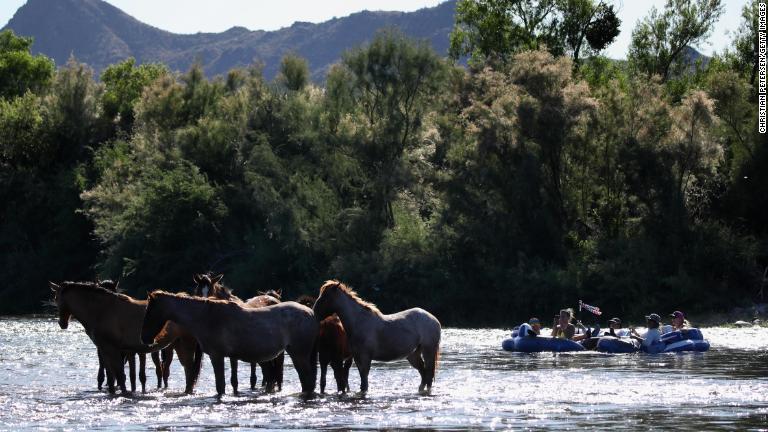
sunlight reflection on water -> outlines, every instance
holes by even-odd
[[[0,318],[0,427],[9,430],[48,428],[85,429],[209,428],[238,427],[246,428],[363,429],[388,428],[421,429],[550,429],[570,427],[610,430],[619,427],[698,430],[715,428],[756,429],[768,428],[768,328],[729,329],[721,328],[702,329],[714,348],[704,354],[610,355],[593,353],[553,354],[519,354],[502,351],[499,344],[510,332],[497,329],[488,330],[444,329],[441,362],[433,395],[417,396],[418,374],[404,362],[374,363],[370,376],[371,388],[367,396],[328,394],[307,401],[300,397],[296,373],[287,358],[283,391],[275,395],[246,389],[238,395],[228,394],[219,401],[214,396],[213,373],[206,359],[195,395],[183,395],[183,372],[178,362],[173,363],[169,390],[156,390],[153,366],[148,366],[148,393],[114,397],[96,390],[96,350],[76,322],[63,332],[52,318]],[[241,390],[247,388],[247,366],[240,367]],[[353,367],[350,378],[352,389],[359,387],[359,378]]]

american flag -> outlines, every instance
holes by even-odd
[[[599,316],[603,313],[602,312],[599,307],[589,305],[580,300],[579,301],[579,308],[580,312],[583,309],[595,315]]]

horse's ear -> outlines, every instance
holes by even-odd
[[[212,283],[217,283],[221,281],[223,279],[224,275],[222,274],[218,274],[218,275],[212,278]]]
[[[58,285],[53,282],[49,281],[49,286],[52,292],[58,292],[61,288],[62,287]]]
[[[197,274],[193,274],[193,282],[198,285],[201,283],[201,275]]]

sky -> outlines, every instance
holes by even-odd
[[[106,0],[110,3],[143,22],[165,30],[177,33],[220,32],[235,26],[241,26],[253,30],[274,30],[289,26],[296,21],[321,22],[337,17],[341,17],[363,10],[388,10],[411,11],[440,4],[441,0],[283,0],[275,2],[248,0]],[[632,30],[637,22],[647,14],[652,6],[662,9],[666,0],[613,0],[622,21],[621,33],[617,39],[604,53],[609,57],[619,59],[626,58]],[[726,9],[707,42],[695,48],[707,55],[722,51],[732,40],[730,33],[737,29],[741,20],[741,9],[750,0],[723,0]],[[0,27],[4,26],[17,10],[27,0],[0,0]]]

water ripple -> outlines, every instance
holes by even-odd
[[[0,428],[7,430],[39,429],[104,430],[259,428],[278,429],[411,429],[415,430],[498,429],[544,429],[583,428],[609,430],[618,428],[703,430],[708,429],[764,430],[768,424],[768,328],[731,329],[715,328],[702,329],[714,348],[705,354],[611,355],[592,353],[562,353],[519,354],[500,351],[500,341],[510,332],[499,329],[450,329],[444,330],[441,362],[432,396],[417,395],[418,373],[404,362],[374,363],[370,376],[371,389],[365,397],[356,393],[319,395],[309,400],[300,397],[297,377],[287,358],[283,392],[272,394],[247,390],[217,399],[211,367],[205,362],[195,395],[183,394],[183,372],[177,361],[173,364],[169,390],[156,390],[154,371],[148,361],[148,393],[113,397],[95,389],[96,362],[95,349],[77,322],[64,332],[53,318],[0,318]],[[360,385],[354,368],[349,378],[353,390]],[[248,380],[241,367],[241,386]]]

